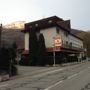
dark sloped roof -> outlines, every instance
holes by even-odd
[[[33,22],[27,23],[25,24],[25,28],[24,32],[26,32],[30,30],[31,29],[35,29],[35,30],[39,29],[43,29],[49,27],[55,26],[59,26],[61,28],[65,29],[66,31],[70,31],[70,27],[69,29],[70,25],[70,20],[66,21],[65,21],[62,19],[56,16],[51,16],[53,17],[46,18]]]
[[[56,16],[54,16],[52,17],[46,18],[32,22],[28,23],[25,24],[25,28],[26,30],[31,29],[41,29],[53,26],[55,25],[57,21],[64,21],[62,19]]]
[[[77,38],[81,40],[82,39],[78,37],[70,31],[72,30],[71,27],[70,20],[64,20],[56,16],[51,16],[53,17],[46,18],[32,22],[28,23],[25,24],[25,30],[22,31],[25,32],[29,32],[31,30],[35,30],[47,28],[55,26],[57,26],[68,32],[70,33],[68,34],[70,34]]]
[[[56,22],[57,21],[63,21],[63,19],[56,16],[51,16],[53,17],[44,18],[40,20],[35,21],[27,23],[26,24],[26,25],[30,24],[28,25],[33,25],[37,23],[46,22],[49,20],[52,20]]]

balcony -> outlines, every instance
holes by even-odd
[[[83,47],[76,47],[74,46],[70,43],[66,44],[68,43],[64,44],[62,44],[63,49],[64,48],[71,49],[78,50],[82,51],[83,49]]]

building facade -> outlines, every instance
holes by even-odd
[[[29,49],[29,40],[30,36],[29,34],[30,30],[35,30],[37,35],[37,33],[41,33],[42,33],[45,39],[45,41],[46,49],[48,53],[52,53],[54,51],[57,53],[59,53],[58,56],[61,54],[61,55],[63,54],[67,56],[68,54],[68,56],[72,55],[70,56],[75,55],[79,56],[81,55],[82,57],[83,47],[83,43],[82,39],[71,33],[72,28],[71,30],[70,20],[66,20],[66,21],[56,16],[52,16],[54,17],[51,17],[39,20],[34,22],[26,23],[25,26],[25,30],[23,31],[25,34],[25,52],[27,51],[28,53]],[[55,44],[55,40],[57,40],[56,43],[58,43],[56,46]],[[59,37],[58,39],[56,38]],[[39,32],[38,31],[39,29]]]

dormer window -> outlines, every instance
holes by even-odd
[[[32,26],[29,26],[29,28],[32,28]]]
[[[56,27],[56,31],[58,35],[60,30],[59,27]]]
[[[68,32],[64,32],[64,34],[67,38],[68,35]]]
[[[52,23],[52,20],[49,20],[48,23]]]
[[[36,27],[38,27],[38,24],[35,24]]]

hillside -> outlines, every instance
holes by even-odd
[[[14,22],[3,26],[4,29],[9,29],[7,30],[12,29],[24,29],[24,27],[25,21],[16,21],[18,22]]]
[[[2,30],[2,41],[4,45],[9,47],[13,44],[12,43],[16,42],[16,43],[19,49],[20,48],[24,48],[24,33],[23,33],[19,30],[9,30],[11,29],[8,30],[4,29],[6,30]]]
[[[72,33],[77,35],[78,34],[82,32],[86,32],[85,31],[74,29],[72,29],[71,32]]]
[[[71,32],[72,33],[81,38],[82,40],[83,38],[86,33],[85,31],[74,29],[72,29]]]

